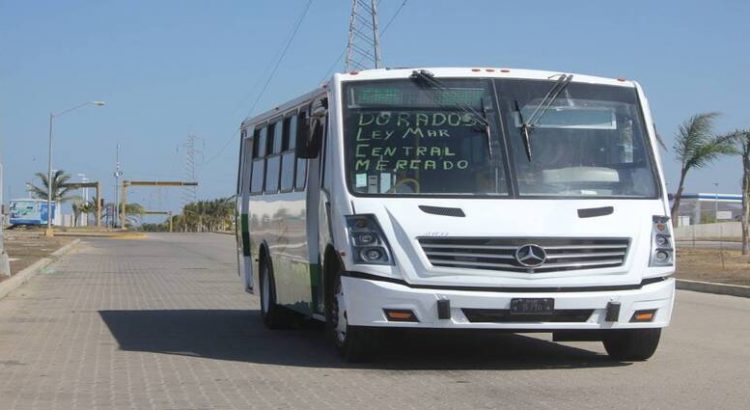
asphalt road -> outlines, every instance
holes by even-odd
[[[0,302],[0,409],[390,409],[743,409],[750,403],[750,299],[679,291],[672,327],[665,331],[658,353],[646,363],[625,363],[609,360],[599,343],[552,343],[549,337],[505,334],[399,335],[389,338],[386,355],[366,366],[343,363],[325,341],[320,327],[308,324],[292,331],[268,331],[260,324],[257,298],[244,293],[235,272],[234,237],[210,234],[196,235],[151,235],[145,240],[85,239],[75,251]]]

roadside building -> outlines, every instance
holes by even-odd
[[[742,195],[738,194],[708,193],[685,193],[682,197],[677,215],[672,215],[678,222],[678,226],[683,226],[719,222],[726,222],[739,220],[741,216],[742,204]],[[669,194],[670,204],[673,199],[673,194]]]

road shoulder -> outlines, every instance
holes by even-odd
[[[697,291],[700,292],[718,294],[745,297],[750,298],[750,286],[725,284],[710,282],[690,280],[681,279],[677,279],[676,285],[677,289]]]
[[[34,276],[43,269],[59,259],[63,256],[71,251],[80,241],[80,239],[76,239],[65,245],[59,249],[53,252],[48,256],[38,260],[26,268],[15,274],[9,278],[0,282],[0,300],[27,282]]]

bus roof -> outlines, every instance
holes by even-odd
[[[343,81],[389,79],[404,78],[409,77],[414,70],[427,70],[439,78],[463,77],[472,78],[500,78],[523,79],[553,80],[561,74],[573,74],[573,82],[590,83],[631,87],[635,87],[635,82],[621,78],[608,78],[561,71],[553,71],[507,68],[483,67],[412,67],[408,68],[390,68],[374,69],[337,74],[333,77]]]
[[[573,74],[572,82],[575,82],[630,87],[636,87],[636,82],[620,78],[610,78],[558,71],[552,71],[510,68],[478,67],[400,67],[396,68],[387,68],[373,69],[334,74],[330,82],[326,82],[319,87],[303,95],[255,116],[246,118],[242,123],[242,128],[277,117],[291,109],[306,103],[323,94],[329,85],[337,82],[408,78],[414,70],[427,70],[439,78],[454,78],[458,77],[473,78],[498,78],[521,79],[552,80],[560,74]]]

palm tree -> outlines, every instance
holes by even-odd
[[[91,214],[95,214],[96,212],[96,206],[95,202],[89,201],[90,202],[85,202],[80,205],[80,210],[82,214],[86,219],[88,222],[89,218],[90,213]]]
[[[85,204],[80,198],[77,198],[72,202],[71,207],[73,212],[74,218],[73,226],[76,227],[80,224],[79,223],[81,216],[84,212],[83,211]]]
[[[742,214],[741,219],[742,241],[742,255],[748,255],[750,252],[750,129],[739,130],[727,135],[735,140],[738,146],[738,153],[740,154],[743,168],[742,185]]]
[[[178,231],[185,231],[196,232],[225,230],[231,227],[232,219],[234,212],[234,203],[232,197],[209,200],[202,200],[186,204],[183,208],[182,214],[173,216],[174,229]]]
[[[136,203],[127,203],[124,208],[125,210],[126,225],[132,226],[135,225],[139,225],[141,222],[146,209],[143,205]],[[121,203],[118,208],[121,215],[123,212],[123,208]]]
[[[686,177],[690,169],[701,168],[715,160],[720,155],[737,153],[733,136],[713,136],[713,121],[719,113],[702,113],[694,115],[680,125],[673,148],[681,164],[680,177],[677,190],[675,194],[671,211],[675,227]]]
[[[70,174],[66,174],[65,171],[60,169],[55,171],[52,175],[52,188],[50,191],[49,186],[50,186],[47,175],[41,172],[37,172],[35,175],[41,180],[42,185],[41,187],[31,184],[30,187],[30,192],[35,198],[44,199],[48,199],[48,192],[52,191],[52,196],[51,200],[54,202],[67,202],[77,197],[69,194],[72,189],[65,185],[71,177]]]

